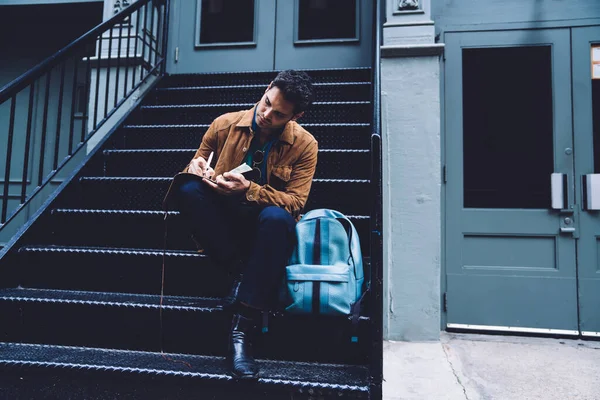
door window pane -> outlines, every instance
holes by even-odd
[[[553,128],[551,50],[549,46],[470,49],[463,49],[463,112],[464,208],[550,208],[551,202],[550,178],[553,171]]]
[[[353,39],[357,38],[356,32],[357,16],[357,0],[299,0],[298,40],[346,39]]]
[[[234,43],[245,42],[254,42],[254,0],[201,0],[200,44]]]

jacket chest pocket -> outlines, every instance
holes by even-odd
[[[276,188],[284,188],[290,180],[292,170],[292,166],[286,165],[274,165],[271,171],[270,185]]]

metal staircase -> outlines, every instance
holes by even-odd
[[[211,120],[224,112],[248,109],[257,101],[276,72],[165,76],[54,201],[0,262],[4,279],[0,295],[0,396],[7,398],[117,398],[288,399],[378,398],[381,384],[373,367],[380,361],[381,330],[373,323],[373,313],[378,313],[375,296],[369,298],[362,311],[358,329],[358,342],[351,342],[352,326],[346,318],[289,316],[279,312],[271,314],[268,332],[257,335],[255,352],[261,367],[261,379],[253,384],[235,382],[228,374],[224,358],[230,314],[222,309],[220,298],[228,292],[226,275],[204,254],[197,252],[176,211],[169,211],[163,305],[160,298],[165,223],[161,203],[171,178],[189,162]],[[371,137],[373,118],[371,69],[345,69],[339,70],[308,71],[316,84],[316,102],[299,122],[319,140],[319,162],[306,210],[325,207],[339,210],[350,216],[358,230],[368,266],[371,245]]]

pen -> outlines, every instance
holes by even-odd
[[[207,168],[209,168],[214,154],[214,152],[211,152],[207,161]]]

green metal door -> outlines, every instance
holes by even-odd
[[[371,62],[373,3],[367,0],[174,0],[172,6],[171,31],[169,45],[171,55],[168,59],[168,72],[176,74],[187,73],[261,71],[281,70],[289,68],[308,69],[369,67]]]
[[[457,33],[446,33],[445,87],[446,197],[445,249],[447,328],[570,334],[578,334],[576,253],[577,221],[575,190],[571,89],[571,42],[569,29]]]
[[[600,27],[586,27],[572,29],[573,90],[575,153],[575,170],[579,187],[577,191],[577,201],[581,210],[579,219],[580,237],[577,244],[579,301],[579,325],[582,335],[600,337],[600,209],[599,199],[600,188],[596,179],[600,171]]]

